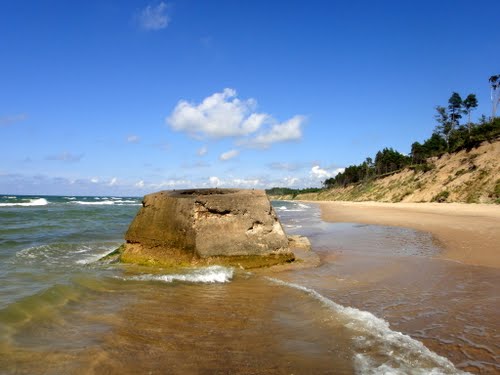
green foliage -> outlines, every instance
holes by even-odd
[[[475,94],[469,94],[463,102],[463,106],[464,112],[468,117],[468,129],[470,133],[471,127],[471,120],[470,118],[472,110],[473,110],[478,107],[478,102]]]
[[[344,169],[344,172],[340,173],[335,176],[324,181],[324,187],[329,188],[336,186],[344,186],[388,174],[393,173],[400,170],[411,163],[411,158],[398,152],[391,148],[385,148],[376,154],[374,163],[371,158],[367,158],[364,162],[358,165],[352,165]]]
[[[385,148],[376,154],[375,161],[375,170],[378,175],[390,173],[401,169],[411,163],[411,158],[396,151],[391,148]]]
[[[492,119],[495,119],[496,115],[497,106],[500,102],[500,75],[493,75],[489,78],[489,82],[491,86],[491,90],[492,110]]]
[[[437,106],[436,111],[438,112],[435,116],[436,121],[438,122],[438,126],[436,127],[435,132],[436,133],[443,136],[446,141],[447,147],[449,144],[449,137],[453,129],[454,123],[447,111],[445,107]]]
[[[296,189],[281,187],[274,187],[270,189],[266,189],[267,196],[268,195],[273,196],[277,196],[290,195],[295,198],[298,194],[313,193],[323,190],[320,188],[312,188]]]
[[[440,157],[447,152],[452,153],[465,149],[470,150],[485,141],[491,141],[500,138],[500,119],[493,116],[490,121],[483,114],[476,125],[470,121],[470,114],[479,105],[475,94],[469,94],[463,101],[459,93],[453,92],[448,101],[448,107],[436,106],[437,113],[435,117],[438,123],[432,135],[422,143],[414,142],[411,146],[410,156],[405,155],[391,148],[386,148],[376,153],[374,161],[370,156],[361,164],[348,166],[343,172],[325,180],[323,184],[323,188],[344,187],[355,184],[355,190],[361,185],[368,186],[367,182],[371,180],[389,175],[408,167],[417,172],[428,172],[436,167],[428,159],[432,157]],[[300,194],[317,192],[321,190],[317,188],[298,189],[282,188],[276,187],[265,191],[270,195],[290,195],[294,197]],[[491,88],[498,97],[500,90],[500,75],[490,77]],[[437,202],[446,201],[449,195],[449,191],[443,191],[432,199]],[[459,124],[463,113],[469,117],[466,125]],[[465,170],[461,170],[456,173],[456,177],[465,172]],[[417,188],[421,187],[419,182]],[[403,199],[405,195],[398,198]],[[500,190],[499,183],[497,189]],[[500,201],[500,191],[498,195]]]
[[[500,180],[499,178],[496,182],[496,183],[493,193],[493,197],[499,199],[500,199]]]
[[[430,171],[434,169],[435,167],[435,165],[431,163],[424,163],[420,164],[417,164],[409,167],[414,171],[417,172],[421,172],[425,173]]]
[[[459,121],[462,116],[462,113],[464,113],[463,108],[462,110],[463,105],[463,101],[461,97],[458,93],[454,92],[453,92],[451,97],[449,98],[448,103],[448,111],[452,126],[452,131],[454,127],[459,125]]]
[[[426,140],[422,144],[418,142],[414,142],[411,147],[411,155],[407,156],[398,152],[391,148],[385,148],[377,153],[373,163],[371,158],[367,158],[363,163],[345,168],[344,172],[325,180],[323,184],[325,188],[339,187],[343,187],[371,179],[385,176],[396,172],[406,167],[410,168],[417,172],[427,172],[434,169],[434,165],[428,162],[429,157],[439,157],[448,152],[457,152],[463,149],[471,149],[478,146],[485,141],[493,140],[500,137],[500,118],[490,121],[484,120],[477,124],[471,124],[470,128],[464,126],[460,126],[452,132],[448,133],[448,141],[444,138],[443,133],[435,132]],[[446,118],[446,112],[442,115]]]
[[[448,198],[450,193],[446,190],[439,193],[435,196],[433,197],[431,201],[441,203],[446,202],[447,198]]]

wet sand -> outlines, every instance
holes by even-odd
[[[331,222],[345,222],[384,225],[406,227],[432,233],[445,249],[440,256],[446,259],[458,261],[465,264],[500,268],[500,205],[468,204],[408,203],[352,202],[320,202],[323,220]]]
[[[208,269],[186,270],[187,274],[173,275],[124,265],[99,265],[94,263],[78,269],[66,283],[59,283],[46,290],[9,305],[6,309],[0,310],[0,373],[15,374],[50,373],[80,374],[396,374],[424,373],[462,374],[446,358],[453,362],[458,369],[482,374],[494,374],[500,371],[500,348],[497,315],[500,307],[497,286],[500,284],[500,268],[467,265],[446,261],[435,256],[441,251],[435,245],[431,234],[402,227],[327,222],[321,220],[320,207],[296,202],[277,207],[281,220],[288,234],[303,235],[311,240],[312,250],[296,254],[302,260],[296,264],[265,272],[234,270],[234,276],[211,284],[194,276],[216,274],[233,275],[233,271],[224,267],[209,272]]]

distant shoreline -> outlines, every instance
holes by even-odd
[[[451,203],[447,204],[431,203],[397,203],[363,202],[315,201],[321,208],[322,219],[329,222],[347,222],[405,227],[432,233],[444,247],[444,251],[441,255],[442,258],[461,262],[465,264],[500,268],[500,209],[499,205],[481,204],[469,204]]]

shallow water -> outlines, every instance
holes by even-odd
[[[257,274],[221,267],[212,267],[180,272],[162,272],[146,268],[96,263],[96,259],[117,246],[138,208],[138,200],[127,198],[32,197],[17,199],[22,204],[45,198],[47,205],[0,206],[0,373],[50,374],[87,373],[255,374],[450,373],[461,373],[445,357],[451,358],[458,367],[473,370],[494,371],[498,358],[498,335],[493,314],[499,309],[493,286],[498,284],[498,274],[430,258],[438,251],[430,235],[405,229],[355,225],[322,223],[317,206],[276,201],[277,210],[288,233],[308,234],[323,261],[321,267],[274,274]],[[435,354],[413,338],[423,341]]]
[[[489,373],[500,373],[500,340],[499,324],[500,298],[497,287],[500,283],[500,271],[493,268],[466,265],[433,257],[440,252],[439,246],[430,234],[409,229],[358,224],[326,223],[321,221],[318,207],[311,204],[310,210],[289,217],[288,232],[303,232],[310,237],[314,248],[320,255],[323,261],[320,268],[296,271],[286,275],[286,280],[310,287],[341,304],[368,311],[390,323],[392,329],[403,332],[421,341],[435,352],[452,360],[458,368],[472,372]]]

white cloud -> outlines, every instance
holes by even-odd
[[[239,155],[239,150],[238,150],[235,149],[231,150],[221,154],[218,158],[222,161],[226,161],[231,159]]]
[[[117,178],[115,177],[113,177],[110,181],[108,185],[109,186],[115,186],[117,183]]]
[[[290,187],[295,186],[299,183],[300,183],[300,179],[296,177],[285,177],[283,180],[284,183],[286,187]]]
[[[206,98],[198,105],[190,103],[184,100],[179,101],[172,113],[166,120],[173,130],[185,132],[194,137],[204,137],[217,138],[241,136],[246,136],[258,130],[265,122],[269,116],[263,113],[253,113],[256,103],[254,99],[241,100],[237,98],[237,94],[234,89],[226,88],[222,92],[214,94]]]
[[[149,5],[141,11],[138,17],[138,21],[141,27],[146,30],[160,30],[166,28],[170,22],[170,18],[167,14],[167,9],[168,7],[166,3],[160,2],[157,6]]]
[[[23,121],[27,119],[27,115],[23,113],[20,114],[4,116],[0,117],[0,127],[3,126],[8,126],[13,124],[19,122]]]
[[[316,165],[311,168],[310,175],[313,179],[321,180],[336,176],[338,173],[342,173],[345,169],[346,168],[336,168],[335,170],[329,171],[325,169],[323,169],[318,165]]]
[[[93,184],[99,183],[99,179],[95,177],[93,178],[92,179],[91,177],[90,182],[95,183]]]
[[[140,188],[144,188],[145,184],[143,180],[138,181],[135,185],[135,187]]]
[[[210,176],[212,177],[209,177],[209,185],[213,187],[217,187],[217,186],[221,185],[221,181],[218,177],[214,176]]]
[[[254,188],[262,186],[262,182],[258,179],[230,178],[232,179],[223,180],[215,176],[211,176],[208,180],[208,184],[206,183],[203,185],[213,187],[225,187],[232,188],[230,187],[249,188]]]
[[[46,158],[46,160],[56,161],[71,162],[78,162],[83,158],[84,154],[73,154],[69,152],[63,152],[59,154],[49,155]]]
[[[255,187],[261,184],[261,181],[258,179],[243,179],[235,178],[230,181],[231,185],[233,186],[249,188],[250,187]]]
[[[192,187],[192,183],[190,180],[182,179],[171,179],[163,181],[162,181],[158,183],[153,183],[149,185],[148,186],[148,187],[153,189],[168,188],[178,188],[180,187],[185,188]]]
[[[140,137],[136,135],[129,135],[127,138],[127,142],[130,143],[139,143],[140,139]]]
[[[302,127],[306,120],[305,116],[297,115],[284,122],[280,122],[267,113],[256,112],[257,103],[255,99],[239,99],[235,90],[231,88],[226,88],[221,92],[215,93],[205,98],[199,103],[192,103],[185,100],[180,100],[170,115],[165,120],[172,130],[186,133],[192,137],[199,140],[208,138],[217,139],[232,137],[237,139],[235,144],[248,147],[269,148],[273,143],[301,140],[302,136]]]
[[[207,154],[208,150],[209,149],[205,146],[203,146],[197,150],[197,155],[199,156],[203,156]]]
[[[302,139],[302,131],[301,127],[305,121],[305,117],[298,115],[293,117],[287,121],[283,123],[278,124],[274,124],[269,130],[258,135],[249,142],[251,146],[267,148],[273,143],[291,141],[296,141]]]

